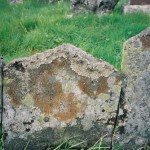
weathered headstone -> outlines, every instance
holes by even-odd
[[[123,57],[122,66],[122,70],[126,75],[126,87],[124,90],[124,97],[122,102],[121,105],[120,111],[125,113],[124,114],[119,116],[119,123],[120,135],[119,141],[124,143],[124,146],[128,149],[136,149],[137,147],[141,147],[147,144],[149,144],[150,146],[150,29],[148,29],[143,32],[131,38],[126,42],[124,46]]]
[[[114,8],[118,2],[118,0],[71,0],[71,7],[72,11],[74,14],[82,12],[93,12],[97,14],[101,14],[109,12],[111,12]]]
[[[124,5],[123,8],[124,13],[130,13],[139,11],[146,12],[150,12],[150,0],[129,0],[127,5]]]
[[[15,60],[6,65],[4,71],[5,77],[4,84],[5,82],[4,117],[4,121],[3,123],[6,137],[5,144],[5,148],[8,149],[9,147],[17,149],[22,149],[27,145],[29,149],[43,149],[49,145],[56,145],[63,142],[64,140],[71,139],[69,144],[75,144],[84,141],[79,147],[85,147],[95,143],[100,137],[107,134],[107,142],[112,132],[116,114],[117,107],[119,99],[121,86],[120,75],[114,68],[114,67],[103,61],[95,58],[80,49],[69,44],[65,44],[54,49],[25,58]]]

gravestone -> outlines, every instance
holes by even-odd
[[[118,103],[120,95],[121,83],[121,76],[112,65],[99,59],[93,57],[80,49],[69,44],[65,44],[54,49],[25,58],[17,59],[11,62],[5,66],[4,71],[5,78],[4,81],[5,85],[4,98],[4,119],[3,124],[6,137],[5,144],[5,149],[13,148],[18,149],[24,149],[27,145],[27,149],[31,150],[44,149],[49,146],[55,146],[69,139],[69,145],[80,143],[82,140],[82,144],[78,147],[89,147],[95,143],[100,138],[105,135],[107,135],[106,143],[107,141],[109,143],[115,120]]]
[[[150,0],[130,0],[130,5],[149,5],[150,4]]]
[[[124,5],[123,8],[124,13],[130,13],[140,11],[149,13],[150,11],[150,0],[129,0],[128,3],[129,4]]]
[[[123,73],[126,74],[124,92],[123,96],[124,96],[120,105],[120,111],[125,113],[123,115],[119,115],[119,123],[118,127],[120,130],[120,135],[119,142],[122,142],[126,148],[127,149],[136,149],[149,144],[150,147],[150,28],[133,37],[126,41],[124,45],[122,68]]]
[[[118,0],[71,0],[71,9],[73,14],[75,14],[83,12],[92,12],[98,14],[98,15],[101,14],[107,13],[112,11],[118,2]]]

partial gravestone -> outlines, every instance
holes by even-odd
[[[148,0],[130,0],[130,5],[150,5],[150,1]]]
[[[112,12],[112,11],[118,2],[120,0],[71,0],[71,9],[73,14],[75,14],[83,12],[92,12],[98,14],[102,14],[110,12]]]
[[[113,129],[116,116],[116,112],[120,94],[121,85],[121,75],[117,72],[115,68],[106,62],[95,58],[80,49],[69,44],[65,44],[54,49],[25,58],[15,60],[6,65],[4,69],[5,78],[4,83],[5,83],[4,116],[3,124],[6,137],[5,144],[5,149],[13,148],[18,149],[23,149],[27,146],[31,150],[44,149],[48,146],[55,146],[69,139],[70,146],[82,142],[82,144],[78,147],[88,147],[92,145],[100,138],[106,134],[107,140],[108,143]]]
[[[126,41],[124,45],[123,57],[122,66],[122,70],[126,75],[126,87],[124,90],[124,97],[122,102],[120,105],[120,112],[124,112],[124,116],[120,115],[119,118],[119,122],[120,136],[119,141],[121,141],[127,149],[136,149],[143,146],[149,144],[150,147],[150,28],[133,37]]]
[[[129,13],[136,12],[140,11],[149,13],[150,11],[150,0],[129,0],[127,4],[123,6],[123,9],[124,13]]]
[[[23,3],[23,0],[10,0],[10,4],[18,4]]]
[[[39,2],[43,2],[50,3],[51,4],[56,3],[60,1],[64,1],[62,0],[38,0]]]

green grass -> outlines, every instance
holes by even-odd
[[[119,3],[113,13],[100,17],[93,14],[83,14],[77,15],[72,18],[67,18],[67,15],[71,14],[69,1],[67,2],[61,2],[55,5],[55,4],[38,3],[36,0],[24,0],[24,4],[14,5],[9,5],[6,0],[0,0],[0,55],[4,56],[6,62],[19,57],[29,56],[37,52],[41,52],[55,47],[64,43],[70,43],[76,46],[81,48],[90,53],[94,56],[101,59],[105,60],[116,67],[118,69],[120,69],[121,62],[122,48],[123,42],[129,38],[135,35],[149,26],[150,26],[150,15],[142,13],[123,15],[120,9],[121,5],[123,1]]]

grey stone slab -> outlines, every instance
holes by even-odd
[[[95,143],[100,137],[107,134],[107,138],[106,141],[109,142],[113,127],[120,94],[121,84],[121,75],[113,66],[102,60],[93,57],[80,49],[69,44],[65,44],[54,49],[41,53],[36,54],[30,57],[18,59],[15,60],[6,65],[4,69],[5,76],[4,83],[5,81],[4,118],[4,129],[7,134],[5,142],[5,148],[7,149],[11,148],[22,149],[27,143],[30,150],[41,148],[42,150],[49,145],[55,146],[70,138],[69,144],[76,144],[82,141],[84,141],[79,147],[88,147]]]
[[[126,81],[124,91],[123,100],[120,105],[120,111],[119,120],[118,127],[120,130],[119,140],[117,141],[121,141],[127,149],[136,149],[145,145],[148,144],[150,145],[150,29],[148,29],[131,38],[125,42],[124,47],[123,53],[122,68],[123,73],[126,74]]]

